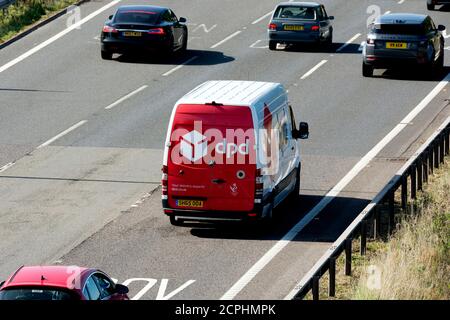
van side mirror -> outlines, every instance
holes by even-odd
[[[116,284],[115,287],[115,292],[118,294],[124,295],[128,293],[129,292],[129,288],[127,286],[120,284]]]
[[[113,16],[114,15],[110,15],[108,18],[108,20],[112,20]]]
[[[444,25],[438,25],[438,29],[439,31],[443,31],[447,29],[446,28]]]
[[[299,129],[293,132],[293,137],[296,139],[308,139],[309,135],[309,128],[308,123],[304,122],[300,122],[299,125]]]
[[[187,18],[181,17],[179,18],[179,22],[184,23],[188,20],[185,19]]]

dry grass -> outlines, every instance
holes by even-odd
[[[348,298],[355,299],[442,299],[446,300],[450,299],[450,227],[450,166],[449,161],[433,176],[431,182],[420,196],[416,203],[416,215],[405,217],[399,224],[399,228],[386,244],[385,250],[373,256],[362,266],[360,279],[354,287]]]

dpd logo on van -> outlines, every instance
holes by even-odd
[[[186,158],[193,162],[194,162],[204,157],[207,153],[207,137],[195,130],[194,130],[182,136],[180,142],[180,153]]]

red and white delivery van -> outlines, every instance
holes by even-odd
[[[308,124],[301,121],[298,130],[295,123],[294,114],[288,102],[287,90],[281,84],[275,83],[248,81],[209,81],[200,85],[185,95],[175,104],[169,123],[164,152],[162,182],[162,203],[165,214],[169,216],[172,224],[179,225],[188,220],[200,221],[263,220],[272,218],[272,210],[288,197],[297,197],[299,193],[301,164],[298,139],[306,139],[308,135]]]

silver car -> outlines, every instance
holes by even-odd
[[[275,9],[268,27],[269,45],[269,50],[275,50],[278,43],[287,44],[310,43],[323,44],[331,47],[333,36],[333,28],[331,22],[334,18],[333,16],[328,16],[324,6],[321,4],[313,2],[284,2],[277,5]]]
[[[428,70],[432,74],[443,69],[444,57],[444,38],[441,32],[446,28],[442,25],[436,26],[430,16],[418,14],[395,13],[397,14],[386,14],[378,17],[370,27],[366,42],[363,47],[363,55],[362,72],[364,77],[371,77],[375,68],[389,68],[412,65],[421,67]]]

